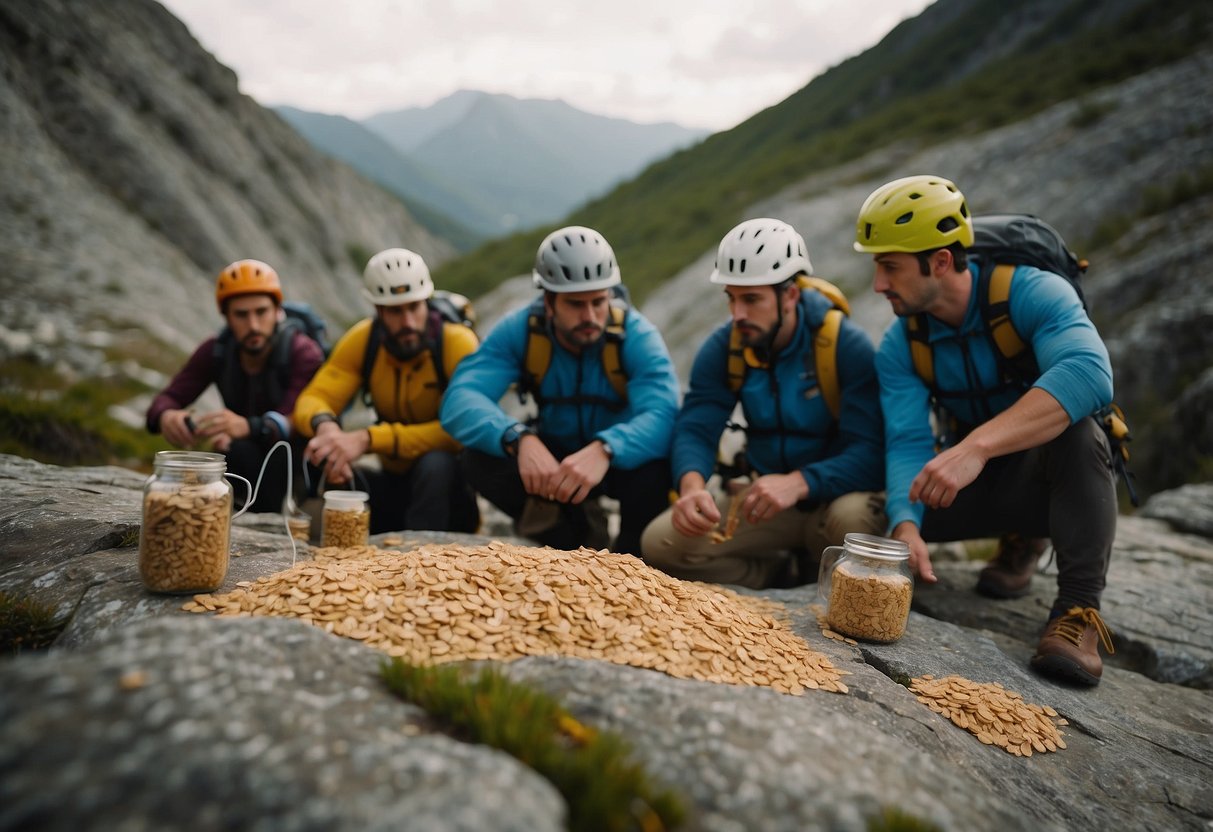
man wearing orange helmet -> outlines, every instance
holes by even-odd
[[[222,269],[216,281],[216,301],[227,325],[221,332],[203,342],[162,392],[154,398],[147,412],[147,428],[153,433],[161,433],[174,447],[191,448],[203,441],[227,457],[228,470],[255,483],[268,450],[278,441],[290,437],[290,418],[296,399],[324,359],[320,346],[281,311],[283,294],[278,273],[270,266],[258,260],[239,260]],[[267,467],[253,511],[280,512],[286,493],[285,467],[271,464]],[[225,407],[209,413],[192,413],[191,405],[213,383],[218,389]]]

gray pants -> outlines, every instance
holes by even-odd
[[[648,525],[641,539],[641,549],[646,563],[677,578],[757,588],[766,588],[782,568],[790,549],[807,549],[816,559],[825,547],[842,544],[845,533],[854,532],[883,535],[886,527],[883,494],[853,492],[807,512],[792,507],[763,522],[751,524],[742,516],[731,539],[715,543],[710,536],[688,537],[677,531],[672,524],[672,509],[666,510]],[[723,518],[727,517],[729,499],[716,496],[716,502]]]
[[[928,543],[998,536],[1014,532],[1026,537],[1051,538],[1058,562],[1058,594],[1053,609],[1078,606],[1099,608],[1116,529],[1117,507],[1115,475],[1107,438],[1101,426],[1093,418],[1081,419],[1048,444],[991,460],[976,480],[961,491],[948,509],[927,509],[921,534]]]

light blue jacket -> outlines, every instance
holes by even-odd
[[[1112,400],[1112,373],[1107,350],[1072,286],[1064,277],[1028,266],[1017,266],[1012,282],[1010,313],[1014,328],[1033,351],[1042,375],[1031,385],[1046,391],[1060,403],[1073,423],[1098,411]],[[908,519],[921,527],[924,505],[910,503],[908,495],[913,479],[934,454],[935,439],[930,422],[930,390],[914,370],[905,319],[897,319],[885,330],[877,357],[887,448],[887,512],[891,528]],[[954,328],[928,315],[928,338],[933,350],[936,385],[943,391],[994,390],[1001,387],[997,350],[986,331],[979,304],[976,263],[969,264],[974,286],[961,327]],[[943,404],[963,424],[977,426],[1010,407],[1025,393],[1024,387],[971,398],[944,397]]]
[[[554,401],[578,396],[620,402],[605,373],[602,362],[603,340],[576,355],[561,346],[552,334],[552,360],[540,386],[541,405],[536,426],[540,437],[559,458],[578,450],[597,438],[609,443],[614,453],[613,466],[631,470],[651,461],[667,458],[679,396],[678,380],[666,346],[656,328],[634,308],[627,313],[621,358],[627,381],[627,406],[616,410],[603,404]],[[529,304],[508,314],[492,330],[476,352],[461,361],[443,398],[440,417],[443,427],[460,443],[489,455],[503,456],[502,436],[517,421],[503,411],[497,402],[524,373]]]
[[[880,491],[883,487],[882,423],[874,364],[874,349],[867,335],[847,318],[842,323],[837,350],[837,369],[841,392],[840,418],[835,420],[820,394],[816,379],[813,334],[832,304],[816,291],[801,291],[797,328],[789,345],[779,352],[772,366],[748,369],[739,393],[730,390],[727,377],[727,361],[731,322],[719,327],[701,347],[693,365],[690,388],[676,425],[672,463],[675,486],[689,470],[708,478],[715,466],[719,438],[739,397],[747,425],[746,459],[758,474],[801,472],[810,490],[808,504],[826,502],[853,491]]]

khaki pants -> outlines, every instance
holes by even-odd
[[[765,589],[784,567],[791,549],[805,549],[817,560],[825,547],[842,544],[845,533],[857,532],[884,536],[886,528],[883,493],[853,492],[807,512],[791,507],[765,522],[753,524],[741,517],[732,539],[715,543],[710,536],[688,537],[677,531],[672,524],[673,509],[668,509],[650,523],[641,537],[641,549],[646,563],[677,578]],[[727,516],[729,498],[717,495],[715,500],[723,518]],[[803,581],[816,576],[802,576]]]

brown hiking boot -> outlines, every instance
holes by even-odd
[[[1032,576],[1036,572],[1039,558],[1049,544],[1049,539],[1026,538],[1014,532],[1000,538],[996,554],[980,572],[976,587],[978,593],[988,597],[1006,599],[1022,597],[1029,592]]]
[[[1101,641],[1107,653],[1114,654],[1111,635],[1096,609],[1074,606],[1065,613],[1050,620],[1030,662],[1031,667],[1038,672],[1058,679],[1093,686],[1099,683],[1102,672],[1102,663],[1098,648]]]

